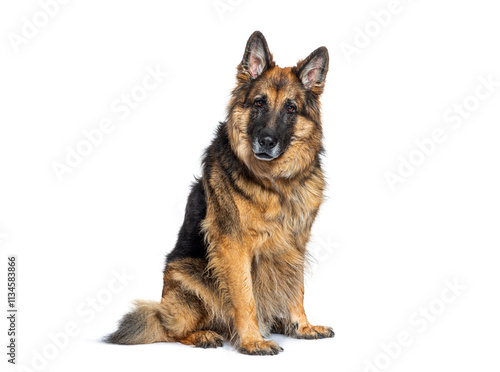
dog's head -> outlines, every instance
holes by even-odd
[[[228,111],[228,126],[231,146],[241,160],[256,174],[265,178],[291,177],[304,170],[314,161],[321,150],[321,142],[322,136],[319,99],[323,90],[329,62],[328,52],[325,47],[318,48],[294,67],[281,68],[275,64],[265,38],[259,31],[252,34],[247,43],[243,59],[238,67],[237,82]]]

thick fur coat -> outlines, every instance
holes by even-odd
[[[248,41],[242,61],[237,69],[237,82],[227,110],[227,120],[219,125],[212,143],[205,152],[202,177],[194,183],[187,203],[185,218],[174,250],[167,256],[161,302],[138,301],[134,310],[123,318],[117,331],[106,338],[109,343],[134,344],[173,341],[203,347],[217,347],[230,340],[243,354],[270,355],[278,353],[283,349],[274,342],[263,339],[273,332],[306,339],[333,337],[332,328],[310,325],[303,307],[306,248],[312,226],[322,201],[325,184],[320,159],[322,152],[322,130],[319,100],[323,90],[328,68],[328,53],[325,47],[319,48],[293,67],[281,68],[275,64],[264,37],[260,32],[255,32]]]

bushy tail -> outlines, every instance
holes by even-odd
[[[162,306],[159,302],[151,301],[140,301],[138,300],[134,302],[135,308],[124,316],[121,320],[118,328],[115,332],[104,337],[103,341],[108,343],[128,345],[139,344],[146,344],[160,342],[171,341],[164,326],[162,324]]]

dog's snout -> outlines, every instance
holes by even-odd
[[[258,133],[252,143],[252,149],[257,158],[261,160],[270,160],[274,159],[279,156],[280,146],[276,131],[272,130],[268,128],[265,128]]]
[[[266,135],[266,136],[259,138],[259,143],[264,149],[269,150],[273,149],[276,146],[277,142],[276,138],[275,137],[270,135]]]
[[[278,140],[275,131],[268,128],[265,128],[259,133],[258,138],[258,142],[262,149],[266,151],[269,151],[276,147],[277,143],[278,145]]]

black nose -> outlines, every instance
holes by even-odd
[[[270,135],[266,135],[261,137],[260,137],[258,141],[260,145],[263,149],[267,150],[271,150],[272,149],[276,146],[277,142],[277,140],[274,136]]]

